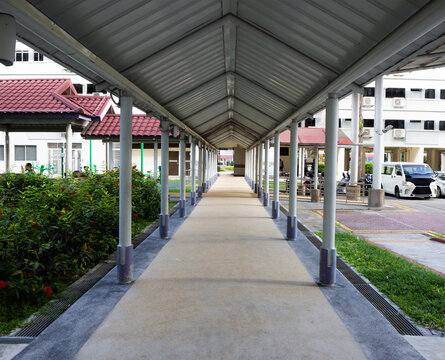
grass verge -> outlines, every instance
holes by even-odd
[[[376,246],[367,242],[363,239],[347,233],[336,233],[336,244],[338,255],[344,259],[365,277],[414,321],[426,328],[445,331],[445,278],[419,265],[415,264]],[[316,233],[321,237],[322,233]]]

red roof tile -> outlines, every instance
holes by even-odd
[[[110,114],[105,116],[102,120],[90,123],[82,133],[82,136],[87,137],[95,137],[99,138],[110,137],[119,137],[120,129],[120,114]],[[161,136],[161,132],[159,128],[160,123],[158,119],[144,115],[133,115],[132,126],[132,135],[135,137],[150,137]]]
[[[298,128],[298,143],[305,145],[325,145],[325,128],[302,128]],[[343,145],[349,145],[354,144],[349,138],[343,131],[339,129],[338,138],[338,144]],[[285,130],[280,135],[280,143],[290,143],[290,130]]]
[[[110,97],[94,96],[79,96],[76,91],[73,85],[69,79],[7,79],[5,80],[0,80],[0,113],[77,113],[86,115],[91,117],[100,115],[104,108],[110,101]]]
[[[106,108],[110,101],[110,97],[106,96],[90,96],[68,95],[63,96],[73,103],[84,109],[95,116],[100,116]]]

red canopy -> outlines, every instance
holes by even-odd
[[[301,127],[303,128],[298,128],[298,145],[318,145],[322,146],[325,145],[325,128],[305,128]],[[353,143],[349,138],[343,131],[339,129],[338,132],[338,145],[352,145]],[[286,144],[290,144],[290,130],[286,130],[280,134],[280,142]]]

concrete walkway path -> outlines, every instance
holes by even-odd
[[[221,176],[151,264],[137,280],[77,354],[76,359],[231,359],[365,359],[363,352],[295,254],[285,240],[265,209],[251,191],[243,178]]]

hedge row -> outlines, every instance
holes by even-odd
[[[39,303],[56,291],[62,290],[69,283],[77,278],[116,249],[118,233],[119,171],[112,171],[104,174],[78,178],[72,177],[53,179],[33,173],[19,175],[8,173],[0,178],[0,307],[10,302]],[[160,208],[160,195],[156,182],[133,169],[133,198],[132,215],[136,223],[142,219],[154,220],[158,217]]]

